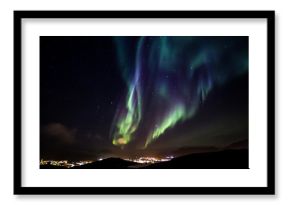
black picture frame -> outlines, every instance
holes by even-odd
[[[275,11],[14,11],[14,194],[20,195],[35,194],[53,194],[57,195],[64,194],[100,194],[104,195],[111,194],[120,195],[124,194],[137,195],[142,195],[146,194],[155,195],[169,195],[213,194],[217,195],[222,194],[233,194],[237,195],[244,194],[275,194]],[[265,187],[22,187],[22,180],[21,157],[22,155],[21,146],[22,140],[21,136],[22,128],[22,112],[21,108],[22,104],[21,100],[23,95],[21,91],[22,84],[21,79],[22,74],[21,67],[21,23],[23,18],[39,18],[43,19],[48,18],[144,18],[218,18],[225,19],[229,18],[240,19],[246,18],[261,19],[267,19],[267,112],[267,186]]]

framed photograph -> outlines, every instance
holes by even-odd
[[[274,134],[275,70],[274,56],[275,46],[274,11],[14,11],[14,194],[275,194]]]

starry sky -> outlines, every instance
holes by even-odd
[[[42,36],[40,40],[40,157],[46,159],[68,159],[75,160],[111,156],[126,157],[141,155],[159,155],[188,147],[225,147],[233,143],[248,139],[248,36],[114,36],[50,37]]]

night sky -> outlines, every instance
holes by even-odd
[[[205,37],[160,36],[126,37],[50,37],[40,37],[40,157],[44,159],[57,159],[82,160],[113,156],[122,157],[163,155],[182,148],[219,147],[225,147],[231,144],[248,139],[248,37],[243,36]]]

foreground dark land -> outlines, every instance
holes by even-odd
[[[141,164],[129,161],[124,160],[119,158],[108,158],[101,161],[96,161],[92,163],[80,166],[77,166],[72,169],[125,169],[129,168],[154,169],[245,169],[249,168],[248,157],[248,149],[231,149],[227,150],[217,151],[211,152],[190,154],[174,158],[171,161],[154,163],[155,164]],[[40,168],[43,169],[64,168],[60,167],[49,165],[41,165]]]

